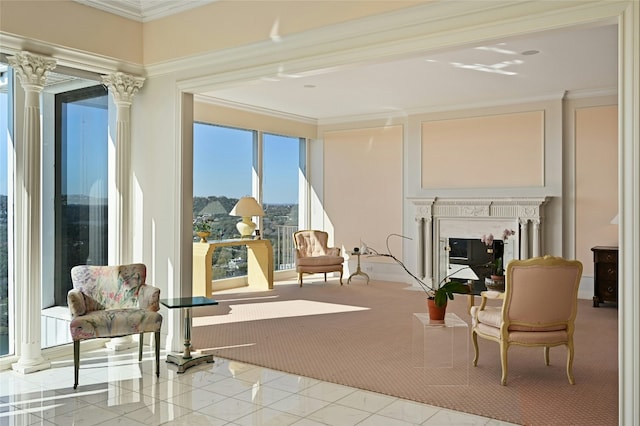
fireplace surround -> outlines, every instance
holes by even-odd
[[[420,277],[431,282],[440,282],[446,275],[449,265],[449,238],[466,238],[481,239],[484,235],[493,234],[495,239],[501,239],[505,230],[514,230],[515,234],[510,236],[504,243],[504,264],[513,259],[524,259],[541,255],[543,244],[541,240],[544,212],[544,205],[548,203],[549,197],[530,198],[408,198],[415,208],[415,219],[417,235],[416,245],[417,261],[417,270]]]

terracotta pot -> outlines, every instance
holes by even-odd
[[[447,305],[440,307],[436,306],[434,299],[427,299],[427,303],[429,315],[430,320],[439,321],[444,321],[446,310]]]

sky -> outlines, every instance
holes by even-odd
[[[238,198],[252,194],[251,181],[253,162],[253,131],[243,130],[197,123],[194,128],[194,196],[226,196],[230,198]],[[298,138],[287,137],[264,134],[263,161],[264,165],[263,178],[263,193],[264,203],[275,204],[298,204],[298,169],[299,147]]]

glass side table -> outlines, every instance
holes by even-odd
[[[446,313],[444,321],[431,321],[427,313],[413,313],[413,320],[412,355],[414,367],[428,376],[430,385],[451,386],[467,386],[469,382],[469,363],[468,359],[469,341],[469,330],[466,322],[453,313]]]
[[[366,277],[366,281],[367,285],[369,282],[369,278],[368,274],[367,274],[361,270],[360,260],[361,252],[359,251],[353,251],[349,254],[358,256],[357,257],[357,267],[356,272],[352,273],[349,277],[347,283],[349,284],[351,280],[354,276],[360,275]]]
[[[175,364],[179,367],[177,373],[183,373],[189,367],[205,362],[211,363],[214,362],[212,354],[191,353],[191,330],[192,324],[191,309],[196,307],[216,305],[219,303],[216,300],[201,296],[189,297],[163,299],[159,300],[161,304],[170,309],[179,308],[183,309],[185,315],[184,320],[184,350],[182,354],[169,353],[165,362]]]

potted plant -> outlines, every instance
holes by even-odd
[[[459,272],[460,268],[453,273],[446,276],[436,285],[429,285],[408,270],[404,263],[389,252],[385,254],[378,253],[375,249],[368,247],[369,253],[375,255],[389,257],[399,264],[420,286],[427,296],[427,303],[430,319],[440,321],[444,320],[448,300],[454,300],[454,294],[468,294],[470,290],[469,286],[465,283],[451,278],[451,276]],[[403,238],[408,238],[397,234],[390,234],[387,239],[392,236],[399,236]],[[470,264],[461,269],[472,268]]]
[[[198,216],[193,222],[193,228],[197,236],[200,237],[200,243],[207,243],[207,237],[209,237],[211,233],[211,229],[212,229],[210,221],[206,218]]]
[[[495,281],[502,280],[504,280],[503,257],[499,257],[492,262],[492,268],[493,270],[491,275],[491,279]]]

